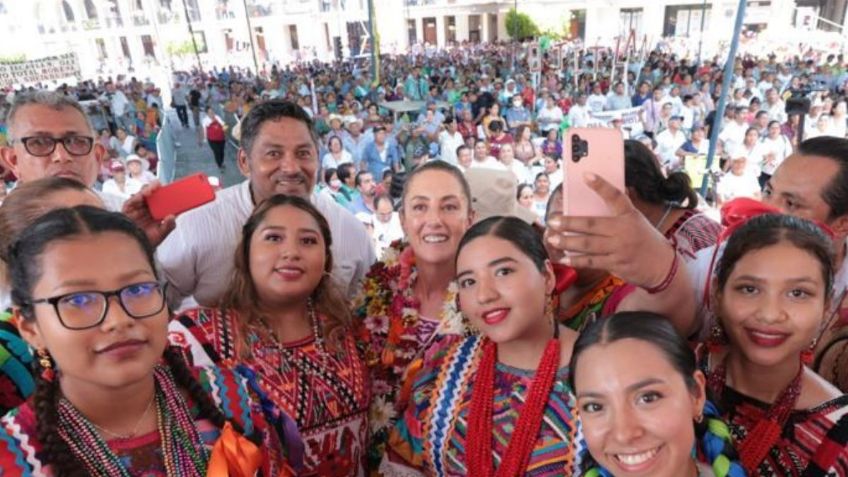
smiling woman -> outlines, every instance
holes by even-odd
[[[713,334],[717,341],[704,365],[709,385],[724,411],[745,468],[753,476],[848,475],[848,398],[805,366],[803,355],[815,348],[831,298],[833,275],[832,243],[823,231],[811,222],[791,216],[768,214],[753,218],[736,230],[730,238],[717,268],[714,290],[718,324]]]
[[[470,326],[481,334],[445,337],[428,351],[423,368],[417,373],[409,405],[390,437],[390,451],[381,468],[388,475],[465,476],[551,476],[574,475],[578,444],[574,396],[571,390],[567,365],[577,333],[555,323],[550,299],[556,283],[552,265],[539,236],[530,224],[514,217],[491,217],[471,227],[458,245],[456,264],[460,306]]]
[[[37,387],[32,399],[4,416],[0,436],[0,475],[24,475],[67,476],[167,475],[206,476],[206,468],[220,468],[250,476],[261,469],[263,475],[292,475],[277,436],[259,413],[254,413],[245,385],[234,373],[217,368],[188,368],[179,352],[167,346],[167,326],[169,315],[154,266],[153,249],[145,235],[124,216],[88,206],[50,211],[19,235],[9,252],[14,312],[20,321],[20,333],[36,353]],[[252,456],[250,463],[231,460],[221,451],[224,446]]]
[[[582,460],[586,476],[611,475],[618,477],[651,476],[656,477],[744,477],[745,471],[734,461],[736,454],[731,445],[727,425],[719,420],[715,406],[706,401],[705,375],[697,369],[695,355],[665,317],[646,312],[626,312],[613,315],[604,320],[594,322],[578,337],[571,359],[572,380],[585,437],[592,458]]]
[[[369,399],[366,368],[357,351],[349,327],[348,305],[330,275],[333,264],[330,229],[325,219],[310,202],[297,196],[274,195],[257,207],[243,229],[242,240],[236,252],[234,277],[220,308],[199,308],[186,311],[171,324],[172,340],[187,347],[195,362],[229,363],[237,366],[263,400],[270,421],[276,422],[279,413],[293,415],[305,445],[304,466],[298,475],[313,476],[335,475],[340,477],[363,475]]]

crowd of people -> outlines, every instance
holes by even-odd
[[[842,58],[790,60],[739,58],[726,118],[714,117],[722,65],[717,61],[696,65],[657,50],[626,72],[627,82],[611,81],[613,57],[588,52],[574,65],[531,72],[513,46],[489,45],[384,59],[379,82],[354,62],[275,69],[265,78],[230,69],[186,75],[172,90],[177,127],[193,128],[220,169],[233,162],[246,180],[218,191],[215,201],[163,221],[153,219],[144,199],[159,190],[133,120],[161,108],[155,88],[134,80],[14,93],[8,108],[2,159],[17,181],[0,208],[0,251],[4,316],[0,324],[0,471],[3,475],[528,476],[848,476],[848,263],[848,159]],[[582,178],[610,212],[607,217],[568,217],[563,182],[563,134],[572,127],[618,127],[624,138],[625,190],[591,174]],[[711,128],[719,128],[717,172],[704,164]],[[99,99],[103,131],[82,104],[90,95]],[[695,190],[702,176],[720,176],[705,198]],[[394,114],[396,104],[421,105],[416,113]],[[233,159],[219,143],[231,140],[239,145]],[[792,109],[801,98],[811,99],[809,113]],[[708,210],[710,202],[720,207],[720,221]]]

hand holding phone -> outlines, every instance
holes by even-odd
[[[167,185],[158,188],[145,198],[146,203],[152,217],[157,220],[161,220],[171,215],[175,216],[214,200],[215,192],[205,174],[199,173],[184,178]]]

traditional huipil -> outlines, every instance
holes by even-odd
[[[420,304],[414,295],[414,287],[418,276],[413,249],[406,244],[395,242],[384,253],[383,261],[376,263],[366,276],[361,294],[354,301],[355,326],[358,346],[365,357],[372,381],[372,399],[370,417],[370,441],[368,453],[369,468],[374,469],[381,463],[390,431],[405,408],[412,382],[408,378],[421,368],[424,352],[444,336],[462,334],[464,329],[462,318],[457,306],[457,287],[453,282],[446,292],[443,309],[438,317],[426,317],[419,314]]]
[[[386,475],[407,476],[432,476],[503,475],[510,447],[525,444],[524,455],[518,452],[517,476],[574,476],[579,467],[578,456],[585,455],[576,415],[576,399],[569,384],[569,368],[550,369],[550,388],[535,393],[541,396],[537,431],[522,432],[519,416],[527,420],[524,413],[531,413],[535,382],[544,372],[546,357],[558,357],[559,346],[547,349],[538,369],[534,372],[496,363],[493,343],[483,336],[451,336],[441,340],[438,347],[429,352],[423,368],[417,373],[410,403],[391,435],[388,455],[381,468]],[[491,402],[489,414],[480,421],[474,419],[474,391],[476,386],[483,386],[488,396],[480,396],[482,403]],[[491,444],[486,456],[475,458],[471,455],[476,445],[487,445]],[[497,472],[485,468],[497,461]],[[486,375],[487,366],[492,367]]]
[[[195,377],[226,417],[240,424],[247,435],[255,434],[262,438],[262,446],[243,447],[245,440],[234,432],[228,422],[222,431],[206,418],[198,415],[199,409],[178,387],[167,367],[157,366],[154,371],[156,386],[154,402],[159,428],[155,431],[137,436],[104,441],[95,427],[68,401],[62,398],[57,402],[58,423],[55,431],[64,439],[77,461],[88,463],[83,467],[88,475],[107,477],[138,477],[205,476],[214,469],[220,469],[222,453],[220,447],[232,446],[239,440],[240,449],[256,459],[263,476],[294,476],[295,472],[289,464],[288,449],[302,446],[296,432],[280,436],[266,421],[250,395],[245,380],[234,372],[214,367],[193,368]],[[55,476],[52,466],[43,464],[41,460],[44,447],[37,437],[36,424],[38,418],[30,400],[0,418],[0,475],[6,477]]]
[[[313,319],[313,335],[294,342],[280,343],[269,329],[257,324],[251,324],[240,330],[237,311],[197,308],[182,313],[170,326],[172,343],[189,348],[194,364],[224,363],[237,369],[248,377],[255,390],[294,419],[304,444],[303,468],[297,475],[310,476],[363,476],[370,394],[366,367],[359,355],[352,336],[346,334],[338,349],[331,349],[322,340],[319,331],[320,314]],[[246,356],[239,356],[237,345],[245,339],[249,347]]]
[[[774,403],[766,403],[743,394],[726,384],[726,369],[722,363],[710,371],[709,357],[702,351],[702,366],[708,376],[709,387],[723,412],[723,417],[729,426],[743,465],[751,477],[760,476],[764,477],[839,476],[848,475],[848,395],[844,395],[807,409],[796,409],[801,390],[802,375],[805,368],[799,361],[799,372],[780,394]]]

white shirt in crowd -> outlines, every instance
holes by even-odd
[[[560,107],[554,104],[552,108],[543,107],[539,112],[537,119],[540,125],[540,131],[545,132],[558,128],[563,118],[563,113]]]
[[[749,127],[746,123],[740,124],[734,120],[726,122],[719,135],[719,140],[723,143],[725,152],[731,152],[737,147],[743,144],[746,132]]]
[[[470,168],[486,168],[498,170],[507,170],[506,166],[492,156],[488,156],[482,161],[475,159],[473,159],[471,163]]]
[[[676,155],[677,150],[686,142],[685,134],[679,129],[674,135],[670,129],[666,129],[657,135],[655,139],[657,143],[657,154],[663,165],[673,169],[679,165],[679,159]]]
[[[769,120],[774,120],[778,121],[782,124],[787,121],[787,115],[785,111],[785,103],[781,100],[780,100],[771,106],[766,105],[768,108],[768,112]]]
[[[177,220],[177,227],[157,249],[157,257],[169,285],[169,302],[173,305],[178,305],[183,298],[193,297],[200,306],[215,306],[228,288],[234,268],[234,252],[241,238],[242,228],[254,209],[248,180],[220,191],[213,202],[179,216]],[[328,221],[334,239],[332,246],[334,264],[332,276],[349,296],[355,293],[361,280],[375,260],[374,249],[365,228],[355,217],[326,194],[315,193],[310,200]]]
[[[440,155],[441,159],[453,165],[457,165],[457,160],[456,151],[460,146],[464,145],[464,140],[461,134],[457,131],[452,136],[446,129],[439,134]]]
[[[114,178],[110,178],[103,183],[102,192],[120,197],[124,200],[129,199],[134,194],[140,191],[144,184],[139,180],[128,177],[126,177],[123,189],[121,187],[115,180]]]
[[[209,118],[208,114],[203,114],[201,121],[201,124],[204,130],[205,131],[207,127],[211,124],[212,124],[212,120],[213,119]],[[226,124],[222,118],[216,114],[215,115],[215,120],[224,128]]]
[[[793,149],[790,141],[785,135],[781,134],[775,139],[768,137],[764,138],[761,142],[761,150],[763,159],[762,168],[762,172],[769,175],[773,175],[776,169],[783,161],[787,157],[791,154]],[[766,157],[773,153],[773,158]]]
[[[591,119],[590,114],[590,110],[588,106],[581,106],[578,104],[574,104],[570,109],[568,115],[570,127],[586,127]]]
[[[346,150],[342,148],[340,160],[336,160],[334,156],[329,152],[325,153],[322,159],[322,168],[325,170],[331,168],[337,169],[340,165],[353,162],[352,155]]]
[[[509,166],[505,166],[515,175],[518,184],[533,184],[535,178],[533,176],[530,169],[522,162],[517,160],[513,160],[513,162]]]
[[[742,197],[753,198],[758,197],[761,189],[757,177],[747,171],[741,175],[736,175],[732,173],[725,174],[719,181],[717,187],[717,193],[723,202]]]
[[[848,133],[848,124],[845,117],[841,118],[834,116],[830,117],[830,125],[828,129],[828,135],[842,138],[846,138],[846,133]]]
[[[378,260],[382,260],[382,256],[385,250],[389,247],[391,243],[404,237],[404,233],[400,221],[398,212],[393,212],[390,221],[385,223],[375,216],[372,222],[373,226],[373,230],[372,235],[374,243],[376,256]]]
[[[592,113],[602,112],[606,106],[607,100],[606,96],[599,94],[591,94],[587,100],[587,105]]]

